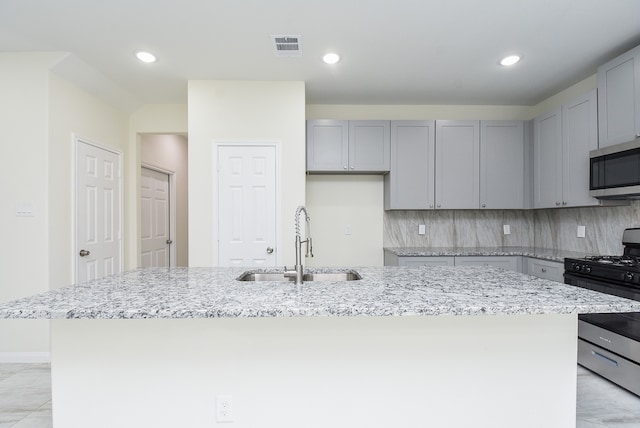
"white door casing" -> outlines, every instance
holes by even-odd
[[[74,243],[75,282],[79,283],[122,272],[122,155],[117,151],[99,146],[84,139],[76,138],[75,205],[75,216],[76,222]]]
[[[141,171],[140,192],[141,232],[140,238],[141,267],[166,267],[175,266],[175,259],[172,249],[176,247],[172,237],[172,222],[170,174],[154,169],[142,166]]]
[[[277,146],[273,144],[217,144],[217,169],[218,183],[217,187],[218,259],[218,266],[276,266],[279,260],[277,248],[279,219],[278,214],[277,191],[278,175]]]

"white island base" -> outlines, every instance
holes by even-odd
[[[330,317],[191,319],[94,320],[90,319],[52,320],[52,383],[54,428],[175,427],[201,428],[222,427],[253,428],[416,427],[575,428],[576,392],[577,314],[563,315],[437,316],[385,317]],[[216,395],[232,396],[231,422],[216,421]]]

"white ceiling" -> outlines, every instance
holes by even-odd
[[[464,104],[531,105],[595,73],[598,65],[640,43],[640,0],[266,0],[120,0],[98,1],[76,0],[0,0],[0,51],[62,51],[74,54],[57,70],[67,76],[79,75],[81,67],[109,80],[109,92],[132,103],[186,103],[188,79],[304,80],[308,104]],[[271,35],[302,35],[302,58],[283,58],[275,56]],[[511,68],[497,66],[498,58],[513,51],[523,54],[522,62]],[[156,53],[160,61],[151,65],[140,64],[132,54],[141,48]],[[336,66],[323,65],[321,56],[332,49],[343,57]]]

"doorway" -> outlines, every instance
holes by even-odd
[[[188,140],[186,135],[178,134],[140,134],[140,172],[138,188],[138,211],[139,215],[138,242],[138,266],[148,267],[153,266],[170,266],[183,267],[188,265]],[[157,191],[167,175],[169,180],[168,199],[163,201],[162,191]],[[155,196],[148,194],[144,187],[156,187]],[[161,214],[163,204],[169,205],[168,214]],[[149,168],[162,176],[154,175],[155,178],[149,178]],[[150,240],[153,228],[158,229],[156,237]],[[169,228],[168,232],[159,231],[165,226]],[[166,215],[169,221],[162,224]],[[155,241],[152,246],[147,246]]]
[[[175,247],[171,238],[175,229],[175,191],[172,187],[172,173],[162,171],[146,166],[141,166],[140,193],[141,231],[141,267],[147,268],[152,267],[175,267]]]

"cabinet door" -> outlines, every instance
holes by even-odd
[[[436,189],[435,194],[436,208],[447,209],[479,209],[479,121],[436,121],[436,176],[435,181]]]
[[[307,140],[306,145],[307,153],[307,171],[346,171],[348,168],[348,122],[335,120],[309,120],[307,123]]]
[[[427,256],[425,257],[399,257],[398,264],[400,266],[454,266],[454,257],[445,257],[437,256],[431,257]]]
[[[606,147],[616,144],[628,142],[640,137],[640,46],[599,67],[598,72],[599,147]]]
[[[563,204],[569,206],[578,206],[599,205],[599,201],[589,196],[590,164],[589,151],[598,148],[597,124],[597,92],[594,90],[563,106],[562,111],[563,155]]]
[[[480,207],[490,209],[524,209],[524,164],[525,156],[524,123],[520,121],[481,121],[480,148]]]
[[[433,208],[434,200],[434,184],[435,148],[434,144],[435,132],[435,121],[391,121],[391,145],[390,172],[385,177],[385,209],[426,209]]]
[[[389,171],[390,163],[390,121],[349,121],[349,171],[380,172]]]
[[[516,272],[522,272],[522,258],[518,256],[455,256],[455,266],[490,266]]]
[[[527,258],[527,274],[541,278],[563,283],[564,281],[563,275],[564,271],[564,267],[562,263],[532,258]]]
[[[534,208],[545,208],[562,206],[562,144],[561,109],[556,109],[551,112],[534,119]]]

